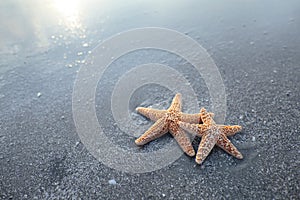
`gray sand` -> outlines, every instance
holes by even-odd
[[[55,23],[40,19],[44,33],[34,25],[29,26],[42,10],[32,12],[12,3],[0,7],[1,24],[6,24],[12,18],[28,29],[25,35],[12,34],[14,29],[1,30],[0,73],[0,198],[5,199],[107,199],[244,199],[298,199],[300,191],[300,151],[299,124],[300,112],[299,108],[300,90],[300,5],[299,1],[256,1],[248,2],[228,1],[215,5],[208,1],[201,3],[175,3],[168,1],[164,4],[156,6],[136,2],[126,6],[103,4],[99,11],[92,5],[82,8],[91,11],[83,13],[85,31],[76,28],[77,35]],[[193,158],[183,155],[171,165],[153,172],[141,174],[130,174],[112,169],[101,163],[90,154],[78,137],[72,115],[72,98],[73,86],[80,64],[76,64],[76,60],[81,60],[102,40],[116,33],[133,28],[154,26],[170,28],[187,34],[206,48],[216,63],[223,79],[226,91],[227,105],[226,124],[238,124],[243,126],[243,131],[230,138],[244,156],[244,160],[238,160],[216,147],[201,166],[197,166]],[[185,75],[198,95],[199,106],[204,106],[210,109],[209,93],[202,78],[197,75],[190,64],[174,55],[156,50],[143,50],[120,58],[106,71],[98,86],[96,93],[97,115],[106,132],[116,143],[124,148],[136,148],[133,142],[134,138],[127,135],[114,125],[110,109],[110,97],[115,83],[122,74],[134,66],[145,63],[159,62],[173,67]],[[158,85],[150,85],[138,90],[130,102],[130,112],[139,123],[153,124],[134,112],[135,107],[144,104],[163,108],[167,108],[174,93]],[[169,135],[145,146],[145,151],[153,151],[171,140]],[[197,147],[199,138],[192,143]],[[188,105],[184,105],[184,111],[188,111]],[[39,30],[41,34],[32,34]],[[60,34],[67,37],[61,39]]]

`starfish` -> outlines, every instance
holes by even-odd
[[[179,122],[179,126],[185,130],[189,132],[197,135],[202,137],[197,153],[195,161],[199,164],[203,162],[210,152],[215,145],[215,144],[224,150],[231,155],[239,159],[243,159],[242,155],[226,136],[231,136],[240,131],[242,127],[238,125],[229,126],[225,125],[220,125],[216,124],[211,115],[203,107],[200,111],[200,116],[204,124],[191,124],[184,122]]]
[[[134,141],[138,145],[143,145],[153,140],[162,136],[168,132],[170,132],[185,153],[190,156],[194,156],[195,152],[191,144],[190,138],[183,129],[179,127],[179,121],[190,123],[202,123],[199,113],[195,114],[186,114],[181,112],[182,107],[181,98],[181,94],[177,93],[173,99],[170,107],[166,110],[160,110],[149,108],[138,107],[136,111],[145,116],[155,122],[146,132]]]

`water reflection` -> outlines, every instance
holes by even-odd
[[[82,22],[81,13],[81,7],[82,1],[78,0],[48,0],[44,1],[34,0],[21,1],[15,0],[10,1],[0,1],[0,26],[2,30],[0,33],[0,53],[10,53],[15,54],[23,50],[26,50],[33,46],[37,48],[47,48],[52,42],[57,43],[61,43],[69,37],[74,37],[85,38],[85,29]]]
[[[81,8],[80,3],[82,3],[78,0],[55,0],[52,2],[54,8],[53,10],[54,12],[58,12],[59,17],[60,15],[59,21],[59,25],[64,26],[74,34],[75,34],[79,31],[84,33],[84,29],[82,23],[80,8]]]
[[[54,7],[60,12],[67,17],[74,18],[77,14],[78,16],[79,8],[79,0],[53,0]]]

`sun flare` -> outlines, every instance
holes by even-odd
[[[58,11],[62,14],[67,17],[73,17],[77,15],[78,15],[79,9],[79,0],[53,0],[54,6],[57,10]]]
[[[60,23],[67,27],[71,30],[75,30],[83,28],[82,27],[82,25],[80,17],[80,11],[81,7],[80,6],[81,0],[52,0],[54,9],[58,12],[60,19]]]

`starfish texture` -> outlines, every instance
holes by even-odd
[[[243,127],[236,125],[232,126],[220,125],[216,124],[211,115],[211,114],[206,111],[203,107],[200,111],[200,117],[204,124],[192,124],[184,122],[179,122],[179,126],[188,132],[193,133],[201,137],[202,137],[197,153],[196,157],[196,161],[199,165],[203,162],[210,152],[215,145],[215,144],[224,150],[231,155],[239,159],[243,159],[242,155],[226,136],[231,136],[240,131]]]
[[[190,123],[202,123],[199,113],[195,114],[186,114],[181,112],[182,107],[181,98],[181,94],[177,93],[173,99],[170,107],[166,110],[160,110],[149,108],[138,107],[136,111],[145,116],[155,122],[144,134],[134,141],[138,145],[143,145],[155,139],[160,137],[168,132],[170,132],[185,153],[190,156],[194,156],[195,152],[192,145],[189,137],[183,129],[179,127],[179,121]]]

